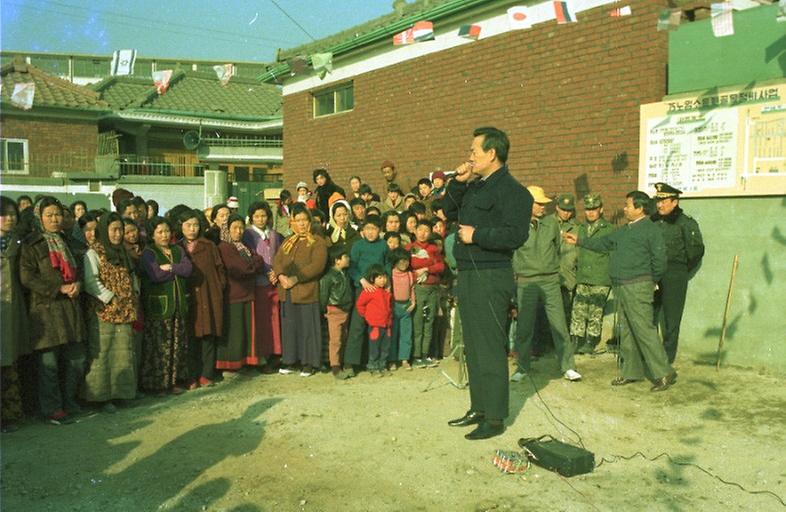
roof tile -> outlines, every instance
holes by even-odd
[[[2,103],[10,103],[15,84],[31,82],[35,83],[35,94],[33,102],[33,108],[44,107],[94,111],[106,111],[110,109],[109,104],[101,99],[97,93],[87,88],[48,74],[30,65],[20,61],[15,61],[0,68],[0,76],[2,80]]]

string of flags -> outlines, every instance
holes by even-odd
[[[459,30],[458,35],[461,37],[476,40],[480,37],[481,30],[481,26],[473,24],[471,25],[462,25]]]
[[[125,49],[123,50],[117,50],[113,52],[113,56],[112,58],[110,72],[112,76],[126,76],[134,74],[134,66],[137,55],[137,51],[133,49]]]
[[[160,71],[156,71],[152,73],[153,80],[156,90],[159,95],[163,95],[168,89],[173,72],[172,70],[164,70]]]
[[[720,3],[711,3],[711,22],[713,33],[715,37],[723,37],[733,35],[734,31],[732,13],[732,6],[731,2],[724,2]]]
[[[428,21],[417,21],[412,27],[394,35],[393,38],[393,42],[394,46],[414,44],[414,43],[434,40],[433,22]]]
[[[611,18],[612,17],[616,17],[629,16],[633,13],[630,6],[623,6],[625,7],[617,8],[613,9],[610,13]]]
[[[14,84],[14,88],[10,98],[11,104],[23,110],[29,110],[32,108],[35,94],[35,83],[31,82],[19,83]]]
[[[558,24],[564,24],[577,22],[574,6],[571,2],[564,0],[554,0],[553,3],[556,19]]]
[[[532,27],[532,23],[528,7],[524,6],[513,6],[507,10],[508,25],[511,30],[528,29]]]
[[[234,67],[232,63],[228,63],[223,65],[218,65],[212,66],[222,86],[226,86],[229,82],[231,78],[234,74]]]

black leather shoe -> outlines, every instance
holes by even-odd
[[[460,427],[467,426],[479,423],[484,420],[484,414],[472,411],[468,411],[463,417],[451,420],[448,423],[449,426]]]
[[[621,377],[618,377],[611,381],[611,385],[614,386],[622,386],[634,383],[639,382],[639,380],[633,379],[629,379]]]
[[[491,423],[483,420],[476,429],[464,436],[468,440],[481,440],[491,438],[500,435],[505,431],[505,427],[503,423]]]
[[[662,378],[655,381],[653,386],[651,387],[651,391],[656,392],[664,391],[668,389],[672,385],[676,382],[677,376],[677,372],[672,372],[672,373]]]

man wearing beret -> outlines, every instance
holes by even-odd
[[[561,237],[559,250],[560,266],[560,285],[567,326],[571,324],[571,314],[576,285],[576,272],[577,250],[575,246],[567,243]],[[579,225],[575,218],[575,200],[573,195],[565,193],[558,196],[555,202],[555,215],[560,233],[577,233]]]
[[[667,267],[655,295],[656,316],[663,315],[663,341],[669,362],[673,363],[676,357],[681,320],[683,314],[689,277],[698,266],[704,254],[704,246],[698,223],[683,212],[679,205],[679,196],[681,191],[663,182],[655,183],[655,197],[657,212],[652,215],[652,220],[661,230],[665,242],[667,255]]]
[[[609,272],[609,254],[578,247],[577,284],[573,305],[570,333],[578,345],[577,354],[592,354],[601,339],[604,308],[611,289],[611,280]],[[603,216],[602,200],[600,194],[587,194],[583,199],[586,220],[578,227],[578,237],[582,239],[600,238],[612,232],[614,228]]]

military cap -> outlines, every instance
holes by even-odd
[[[570,211],[575,211],[575,200],[573,194],[560,194],[557,198],[557,206],[563,210]]]
[[[675,197],[679,197],[682,191],[663,182],[659,182],[655,184],[656,193],[655,196],[656,200]]]
[[[588,194],[583,197],[585,211],[598,208],[602,206],[602,200],[600,194]]]

